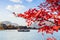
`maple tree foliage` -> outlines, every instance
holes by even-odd
[[[27,20],[26,21],[28,24],[29,27],[32,24],[32,22],[36,22],[36,21],[39,22],[38,24],[40,29],[38,30],[40,32],[41,31],[43,32],[43,31],[46,31],[46,33],[51,33],[52,35],[53,31],[55,31],[58,32],[58,30],[60,28],[60,0],[46,0],[45,2],[42,3],[38,6],[39,7],[39,9],[33,8],[33,9],[30,9],[28,11],[24,12],[24,14],[22,14],[20,13],[20,14],[17,14],[18,17],[21,17]],[[46,23],[42,23],[46,21],[52,23],[51,25],[48,25],[47,27]],[[50,19],[53,19],[53,21],[50,20]],[[12,14],[17,15],[15,13]],[[41,27],[42,25],[43,27]],[[53,25],[52,24],[53,24]],[[52,25],[52,26],[51,25]]]
[[[30,9],[25,12],[23,13],[25,14],[20,14],[22,13],[18,14],[17,13],[17,17],[21,17],[25,19],[26,19],[26,21],[28,24],[29,27],[32,23],[33,22],[38,22],[39,27],[38,32],[44,32],[45,31],[47,33],[51,33],[52,35],[55,30],[57,33],[60,28],[60,0],[46,0],[46,1],[42,3],[38,6],[39,8],[40,9],[32,8],[34,9]],[[47,40],[53,40],[52,38],[48,38]],[[50,22],[48,23],[51,25],[47,25],[45,24],[49,24],[44,21]],[[12,14],[16,15],[15,13]],[[55,40],[57,39],[53,39]],[[53,25],[52,26],[52,24],[53,24]]]

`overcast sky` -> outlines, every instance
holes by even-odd
[[[0,0],[0,22],[3,21],[10,21],[14,23],[17,23],[21,25],[26,25],[25,20],[24,19],[15,17],[12,13],[13,12],[22,13],[30,8],[35,8],[41,3],[45,1],[43,0]]]

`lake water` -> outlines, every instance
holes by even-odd
[[[54,37],[58,39],[56,40],[60,40],[60,31],[58,32],[54,32],[54,34],[53,35],[49,34],[44,33],[44,36],[42,36],[42,34],[37,32],[37,30],[32,30],[29,32],[19,32],[16,30],[2,30],[4,31],[0,31],[0,40],[46,40],[47,37],[51,37],[54,36]]]

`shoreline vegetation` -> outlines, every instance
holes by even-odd
[[[5,22],[1,22],[0,25],[0,30],[16,30],[20,31],[21,29],[21,31],[28,30],[39,30],[40,28],[33,27],[23,26],[19,25],[15,23],[12,23],[8,21],[3,21]],[[60,30],[60,29],[59,28],[59,30]]]
[[[22,29],[29,29],[36,30],[40,28],[31,27],[23,26],[17,25],[19,24],[15,25],[11,25],[13,24],[7,21],[3,21],[5,22],[0,23],[0,30],[13,30],[17,29],[15,30]],[[16,24],[16,23],[15,22],[15,24]]]

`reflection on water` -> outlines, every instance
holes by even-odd
[[[54,37],[58,39],[56,40],[60,40],[60,31],[58,32],[54,32],[54,34],[53,35],[49,34],[47,34],[45,33],[43,38],[42,34],[37,32],[37,30],[32,30],[29,32],[19,32],[16,30],[4,30],[6,31],[2,30],[4,31],[0,31],[0,40],[46,40],[47,36],[48,37],[56,36]]]

